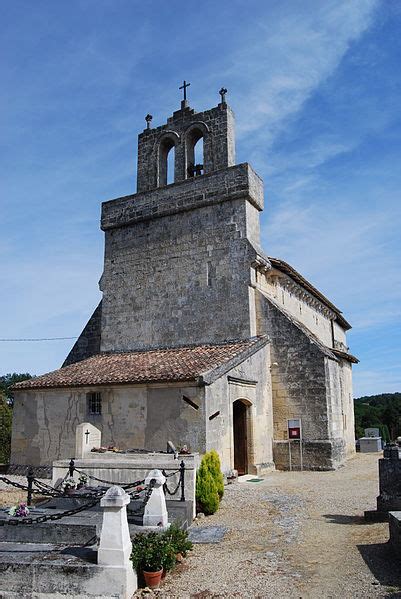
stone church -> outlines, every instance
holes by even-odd
[[[213,448],[219,452],[224,470],[235,468],[241,473],[261,474],[273,468],[300,468],[301,457],[305,469],[334,469],[354,452],[354,427],[351,366],[358,361],[347,351],[346,332],[351,328],[339,309],[289,264],[265,254],[261,247],[259,217],[264,207],[263,182],[248,163],[235,164],[234,114],[226,102],[224,88],[218,106],[198,113],[184,99],[165,125],[153,128],[148,114],[146,128],[138,137],[137,193],[102,203],[101,228],[105,234],[104,270],[99,284],[103,297],[60,369],[16,385],[12,443],[12,462],[43,464],[74,455],[76,425],[88,420],[102,430],[103,445],[164,451],[168,440],[202,453]],[[289,421],[296,419],[303,441],[289,440]]]

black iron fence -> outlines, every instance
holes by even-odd
[[[167,480],[163,485],[164,493],[173,496],[177,493],[180,488],[181,491],[180,501],[185,502],[185,470],[186,470],[184,461],[182,460],[180,464],[180,469],[173,472],[167,474],[163,468],[162,473],[167,479],[175,475],[179,472],[179,478],[175,488],[171,490],[168,486]]]

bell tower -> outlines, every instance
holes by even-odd
[[[234,115],[226,100],[227,89],[221,88],[219,105],[203,112],[197,112],[188,105],[187,93],[188,83],[184,81],[182,106],[162,126],[152,127],[152,115],[146,115],[146,127],[138,138],[137,194],[102,203],[101,227],[105,233],[105,263],[100,285],[103,295],[101,314],[101,351],[126,351],[159,347],[221,342],[228,340],[249,338],[256,334],[255,305],[252,295],[251,266],[257,256],[259,243],[259,213],[263,208],[263,183],[248,163],[235,165],[234,128]],[[202,138],[203,142],[203,157],[194,151]],[[174,163],[169,160],[170,152],[174,152]]]
[[[207,174],[235,165],[235,155],[234,114],[226,102],[225,96],[227,92],[223,87],[220,91],[221,100],[217,107],[200,113],[189,107],[186,90],[190,84],[185,82],[180,88],[184,88],[184,98],[181,103],[181,108],[168,119],[166,124],[155,128],[151,128],[152,115],[146,115],[147,126],[138,137],[138,151],[137,192],[149,191],[167,185],[167,159],[169,152],[174,150],[174,184],[203,174]],[[195,165],[194,148],[199,139],[203,139],[203,161]]]

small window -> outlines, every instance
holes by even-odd
[[[101,409],[102,407],[101,393],[99,392],[93,392],[87,394],[87,398],[88,410],[89,415],[101,415],[102,411]]]

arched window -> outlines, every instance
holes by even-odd
[[[169,184],[174,182],[175,178],[174,166],[175,158],[175,144],[173,139],[169,137],[163,138],[160,144],[159,155],[159,174],[158,183],[159,187]]]
[[[186,141],[187,147],[186,157],[187,171],[186,176],[188,178],[204,174],[204,160],[203,143],[204,133],[199,127],[194,127],[188,132]]]

